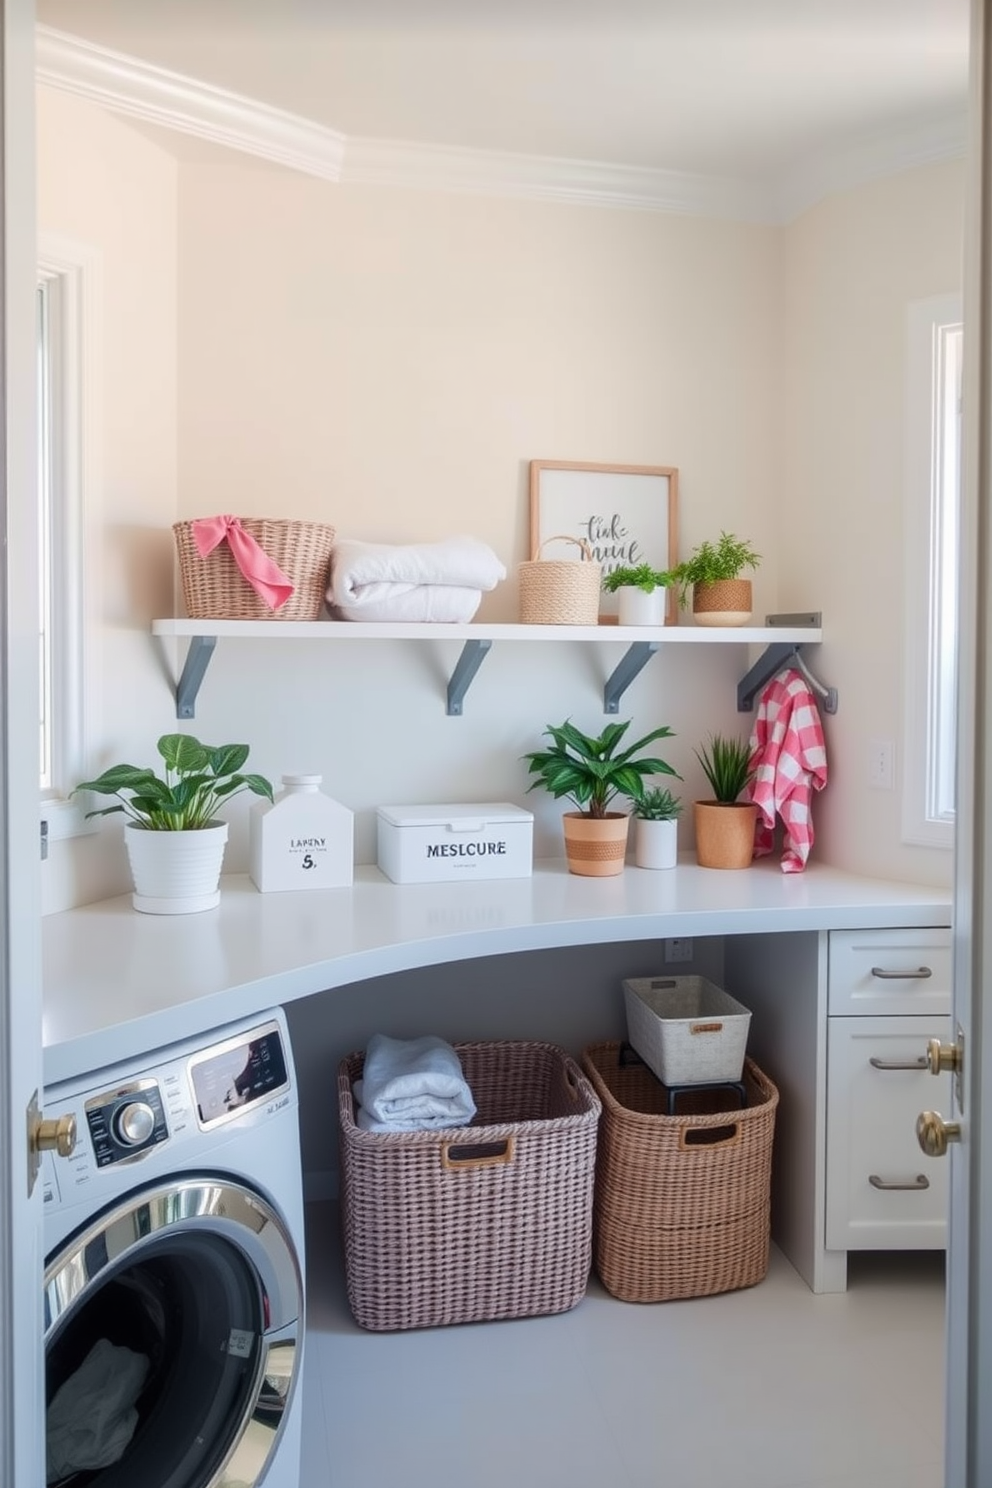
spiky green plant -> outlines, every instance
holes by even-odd
[[[709,745],[694,751],[713,792],[714,800],[724,804],[735,803],[756,772],[750,766],[750,746],[746,739],[739,737],[727,737],[717,734],[710,736]]]
[[[669,572],[656,570],[649,564],[645,563],[637,566],[620,566],[607,573],[603,580],[603,588],[609,592],[616,592],[619,588],[629,586],[637,587],[649,594],[659,587],[666,588],[672,581],[672,576]]]
[[[669,789],[659,787],[645,790],[643,797],[634,806],[634,815],[647,821],[676,821],[682,813],[682,803]]]
[[[657,757],[635,758],[639,751],[657,739],[673,736],[668,726],[659,727],[618,753],[617,748],[630,726],[630,721],[610,724],[599,737],[586,736],[568,721],[559,726],[548,726],[544,732],[553,740],[553,747],[528,753],[523,757],[536,778],[527,791],[541,786],[557,799],[564,797],[572,801],[579,811],[594,818],[604,818],[611,802],[620,795],[637,804],[644,796],[644,777],[659,773],[681,778],[667,762]]]
[[[270,782],[260,775],[239,773],[249,754],[249,747],[240,743],[212,748],[185,734],[173,734],[160,737],[156,748],[165,763],[164,780],[151,769],[122,764],[109,768],[97,779],[79,784],[72,793],[87,791],[118,797],[118,804],[87,812],[87,817],[120,813],[147,830],[164,831],[197,830],[210,826],[221,803],[246,790],[273,801],[273,790]]]
[[[686,606],[689,590],[694,586],[739,578],[745,568],[757,569],[762,556],[755,552],[749,541],[740,539],[722,530],[717,543],[705,541],[696,547],[687,559],[670,571],[670,580],[678,585],[680,605]]]

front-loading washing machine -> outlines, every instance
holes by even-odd
[[[130,1062],[105,1068],[46,1091],[45,1116],[75,1120],[76,1142],[70,1157],[44,1156],[46,1384],[48,1484],[77,1488],[299,1488],[304,1322],[304,1217],[296,1085],[285,1015],[275,1010]]]

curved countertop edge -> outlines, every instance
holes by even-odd
[[[783,875],[775,858],[734,873],[700,869],[690,854],[672,871],[654,872],[629,866],[617,878],[595,879],[570,875],[562,859],[536,863],[531,877],[394,885],[373,867],[359,867],[353,888],[260,894],[244,874],[225,877],[220,907],[199,915],[151,916],[134,912],[128,895],[46,917],[42,922],[44,1075],[46,1086],[97,1071],[307,996],[391,973],[464,959],[611,942],[778,932],[940,926],[951,924],[951,890],[863,877],[813,862],[802,874]]]

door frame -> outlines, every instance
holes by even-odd
[[[0,220],[0,374],[3,384],[0,417],[0,511],[5,549],[0,571],[0,931],[0,1215],[0,1313],[6,1325],[0,1331],[0,1481],[28,1488],[44,1484],[44,1364],[41,1286],[43,1232],[40,1184],[29,1194],[28,1111],[33,1098],[42,1106],[41,922],[38,792],[38,624],[36,460],[36,405],[35,36],[34,0],[0,0]]]

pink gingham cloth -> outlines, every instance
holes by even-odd
[[[750,740],[751,766],[756,771],[747,796],[758,805],[754,856],[765,856],[773,850],[776,813],[784,824],[782,873],[794,873],[803,871],[814,841],[811,807],[814,791],[821,791],[828,781],[825,742],[816,701],[802,674],[792,668],[779,673],[762,693]]]

